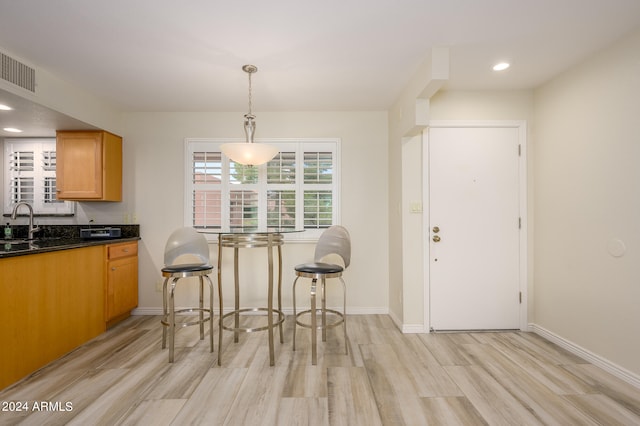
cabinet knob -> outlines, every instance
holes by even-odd
[[[112,267],[111,270],[112,271],[116,271],[117,268],[116,267]]]

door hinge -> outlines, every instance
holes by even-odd
[[[519,302],[521,305],[522,301],[522,292],[519,292]]]

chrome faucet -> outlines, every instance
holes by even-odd
[[[33,239],[33,234],[41,230],[38,226],[34,226],[33,219],[33,209],[31,205],[26,202],[19,202],[14,206],[13,211],[11,217],[12,221],[16,219],[17,213],[18,208],[22,205],[24,205],[28,208],[29,212],[29,218],[28,237],[29,241]]]

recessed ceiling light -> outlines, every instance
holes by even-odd
[[[4,104],[0,104],[0,110],[8,111],[14,109],[9,106]]]
[[[15,128],[7,127],[3,129],[5,131],[15,133],[19,133],[23,132],[23,130]]]
[[[496,71],[501,71],[505,70],[510,67],[510,64],[505,62],[500,62],[502,63],[497,63],[497,64],[493,66],[493,70]]]

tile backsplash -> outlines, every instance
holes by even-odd
[[[35,234],[35,238],[53,238],[76,239],[80,238],[80,229],[95,228],[117,227],[121,229],[121,238],[128,238],[139,237],[140,233],[139,229],[140,225],[136,224],[116,224],[106,225],[102,224],[98,225],[93,224],[91,225],[38,225],[40,231]],[[28,233],[28,225],[13,225],[13,238],[26,238]]]

